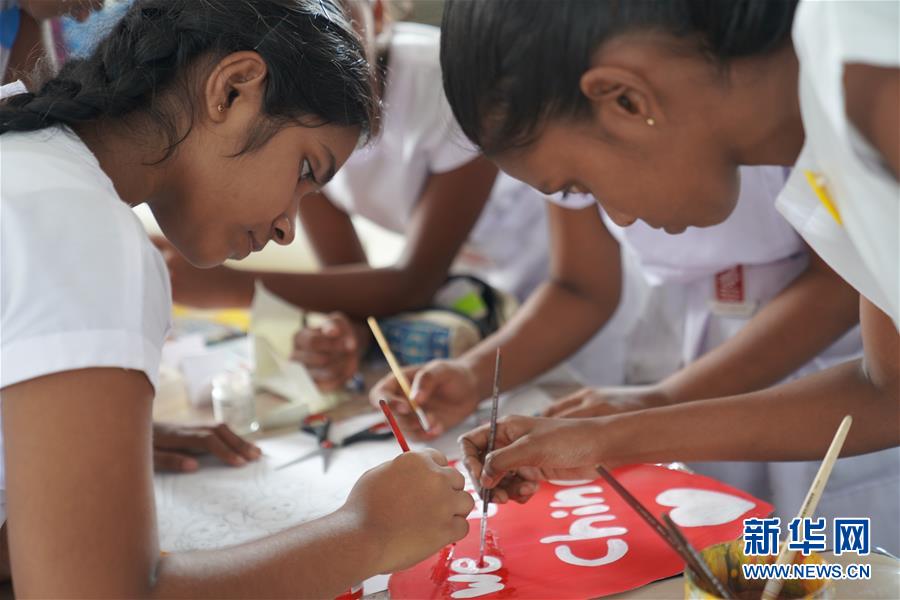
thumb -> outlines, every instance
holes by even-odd
[[[413,401],[422,406],[426,405],[431,397],[435,394],[437,389],[446,377],[448,370],[445,364],[437,362],[427,366],[417,372],[412,383],[411,389],[411,393]]]

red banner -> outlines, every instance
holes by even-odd
[[[590,598],[626,591],[679,573],[685,568],[679,556],[602,480],[546,483],[527,504],[490,505],[485,564],[478,566],[480,503],[469,517],[469,536],[416,566],[390,577],[390,598]],[[667,512],[697,549],[742,536],[744,518],[769,516],[773,507],[753,497],[709,478],[650,465],[619,468],[613,475],[657,517]],[[475,495],[469,482],[467,489]]]

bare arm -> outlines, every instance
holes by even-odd
[[[475,372],[477,378],[479,398],[487,397],[491,391],[496,347],[502,347],[504,351],[503,388],[509,389],[532,379],[568,358],[601,329],[617,308],[622,290],[622,272],[619,245],[606,228],[595,205],[576,211],[548,203],[550,232],[552,248],[551,275],[548,281],[541,285],[503,328],[464,355],[460,360]]]
[[[117,369],[88,369],[47,376],[2,389],[3,432],[6,451],[9,542],[17,595],[50,597],[331,597],[379,571],[411,564],[466,532],[464,515],[471,509],[471,497],[462,491],[462,477],[421,454],[409,453],[366,474],[352,491],[346,505],[331,515],[260,540],[222,550],[160,555],[157,539],[152,473],[151,420],[152,388],[142,373]],[[409,532],[386,526],[389,506],[399,500],[394,492],[399,487],[412,489],[411,495],[421,495],[414,505],[398,507],[402,514],[432,505],[435,514],[409,515]],[[417,486],[420,480],[429,491]]]
[[[459,422],[474,410],[480,400],[490,395],[496,347],[503,347],[504,355],[502,387],[508,389],[534,378],[571,355],[605,324],[618,306],[622,279],[619,247],[603,224],[596,206],[574,211],[550,204],[550,224],[553,252],[551,276],[500,330],[456,360],[432,361],[426,365],[406,368],[412,382],[414,400],[422,406],[432,425],[428,433],[423,432],[415,416],[411,415],[395,377],[386,375],[370,392],[370,399],[376,402],[383,397],[392,403],[402,427],[415,438],[435,437]]]
[[[860,64],[846,65],[844,72],[845,106],[848,117],[864,137],[879,151],[896,178],[900,179],[900,101],[900,69]]]
[[[324,194],[320,193],[307,196],[301,200],[299,208],[300,220],[309,241],[322,267],[331,267],[341,265],[365,265],[369,262],[349,215],[337,207]]]
[[[383,268],[372,268],[363,262],[352,264],[337,262],[318,272],[293,274],[239,271],[222,267],[216,274],[223,279],[214,286],[226,291],[200,305],[248,305],[252,297],[254,280],[261,279],[269,290],[292,303],[305,309],[319,312],[338,311],[358,320],[370,315],[385,316],[426,305],[443,282],[453,261],[478,218],[489,196],[497,171],[487,159],[480,157],[453,171],[429,176],[406,234],[406,247],[397,264]],[[322,223],[306,220],[305,229],[317,231],[311,238],[321,258],[343,260],[364,257],[358,253],[361,248],[347,216],[324,210],[322,205],[308,208],[304,213],[327,218]],[[206,276],[194,269],[194,277],[199,285]],[[177,278],[174,282],[175,299],[180,302]]]
[[[497,441],[502,447],[487,457],[482,477],[482,457],[487,441],[487,429],[482,426],[462,438],[466,464],[473,476],[489,487],[498,484],[506,472],[514,470],[524,474],[523,467],[537,467],[544,477],[588,473],[599,463],[612,465],[645,462],[724,460],[748,460],[757,461],[821,459],[843,415],[851,414],[855,420],[846,442],[843,455],[854,455],[900,446],[900,337],[890,318],[863,298],[860,311],[866,359],[849,362],[792,382],[748,394],[694,402],[603,417],[579,419],[559,419],[512,417],[498,423]],[[503,484],[504,494],[522,500],[534,492],[534,486],[523,487],[521,479],[514,478]]]
[[[745,393],[772,385],[788,376],[820,353],[859,321],[859,294],[836,274],[811,250],[808,268],[752,318],[741,331],[721,345],[663,381],[659,387],[668,402],[673,403]]]

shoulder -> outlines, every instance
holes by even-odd
[[[418,23],[402,22],[394,25],[391,33],[390,50],[390,59],[391,63],[405,69],[412,69],[436,74],[440,78],[440,30],[435,27]]]
[[[42,159],[32,158],[27,169],[3,178],[0,188],[0,282],[3,361],[3,386],[17,373],[28,375],[31,369],[58,370],[88,366],[117,366],[145,370],[153,383],[159,352],[168,327],[170,310],[170,293],[166,266],[131,209],[120,200],[105,174],[93,172],[83,156],[47,152]],[[30,150],[28,141],[11,137],[17,160]],[[18,363],[11,354],[32,355],[29,363]],[[4,142],[4,170],[9,156]],[[43,360],[56,352],[51,364]]]
[[[385,111],[389,113],[401,112],[408,119],[416,115],[420,125],[445,117],[445,105],[448,110],[444,96],[439,57],[439,32],[436,28],[425,25],[409,23],[398,23],[393,27],[388,62],[387,91],[385,101]]]

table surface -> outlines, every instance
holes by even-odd
[[[838,598],[900,598],[900,561],[874,554],[862,560],[856,557],[826,555],[828,562],[865,562],[873,565],[874,576],[873,581],[866,583],[845,581],[837,582],[836,593]],[[191,408],[183,391],[179,392],[178,385],[161,386],[162,394],[157,398],[153,416],[158,420],[186,423],[210,422],[212,418],[211,407]],[[665,598],[681,598],[683,594],[683,578],[679,576],[650,584],[641,588],[610,597],[624,600],[635,600]],[[331,417],[338,420],[372,410],[365,395],[359,394],[351,397],[347,402],[330,412]],[[561,397],[577,389],[577,384],[558,378],[550,382],[541,383],[539,387],[553,397]],[[257,395],[258,411],[262,412],[284,401],[265,392]],[[249,437],[257,439],[282,435],[297,430],[293,427],[260,431]],[[383,367],[366,370],[365,376],[367,390],[384,372]],[[372,595],[370,598],[387,598],[386,592]],[[168,377],[178,377],[170,372]]]

